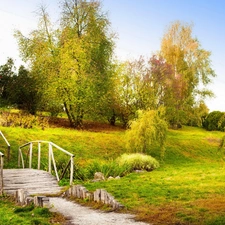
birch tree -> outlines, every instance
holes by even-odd
[[[165,105],[167,108],[167,114],[169,118],[171,124],[175,125],[180,124],[185,117],[186,112],[187,112],[194,106],[197,99],[205,100],[203,99],[208,96],[212,96],[212,92],[205,87],[211,82],[213,77],[215,77],[215,73],[211,66],[211,59],[210,61],[211,52],[203,49],[198,39],[193,37],[192,30],[192,25],[186,24],[176,21],[170,25],[168,29],[163,36],[161,44],[160,55],[165,59],[167,63],[171,65],[173,70],[173,78],[171,81],[171,87],[173,91],[170,95]]]

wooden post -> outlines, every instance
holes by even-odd
[[[30,146],[30,152],[29,165],[30,170],[32,167],[32,152],[33,144],[31,141]]]
[[[51,154],[52,150],[52,146],[50,142],[49,143],[49,172],[51,175],[51,156],[52,152]]]
[[[21,149],[19,147],[18,156],[18,167],[20,168],[21,154]]]
[[[58,182],[59,180],[59,178],[57,170],[56,163],[54,157],[53,149],[51,147],[51,155],[54,168],[57,180]]]
[[[73,179],[74,165],[74,158],[73,160],[74,156],[71,156],[71,160],[69,161],[71,161],[71,165],[70,178],[70,185],[74,184],[73,183]]]
[[[38,142],[38,170],[40,170],[41,154],[41,142]]]
[[[20,149],[21,160],[22,164],[22,167],[24,170],[25,166],[24,161],[22,153],[22,150]]]
[[[71,159],[70,159],[67,164],[65,168],[64,169],[64,170],[61,175],[60,180],[63,178],[66,172],[66,171],[71,164]]]
[[[0,134],[6,143],[8,147],[8,155],[7,156],[8,162],[9,164],[10,154],[10,144],[9,143],[2,132],[0,130]]]
[[[7,158],[9,164],[10,156],[10,145],[8,145],[8,153]]]
[[[18,167],[20,167],[20,161],[22,163],[22,167],[24,170],[24,161],[22,153],[22,151],[19,147],[18,161]]]
[[[1,157],[0,161],[1,165],[0,166],[0,172],[1,176],[0,185],[1,183],[0,188],[0,193],[2,196],[3,192],[3,174],[4,160],[3,158],[4,156],[5,155],[0,152],[0,159]]]

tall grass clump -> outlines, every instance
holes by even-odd
[[[119,165],[117,161],[111,160],[107,161],[94,161],[92,162],[84,168],[77,165],[76,166],[74,174],[74,179],[81,180],[89,180],[94,178],[94,174],[97,172],[100,172],[105,175],[103,176],[106,178],[111,177],[109,176],[115,177],[119,176],[121,177],[127,175],[129,172],[130,174],[130,166],[126,164],[122,165]]]
[[[144,170],[151,171],[159,167],[159,162],[154,158],[148,155],[146,155],[139,153],[135,153],[131,154],[124,154],[116,160],[118,161],[119,166],[126,166],[130,168],[130,170]]]

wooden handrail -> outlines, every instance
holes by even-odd
[[[41,143],[47,143],[48,145],[48,172],[51,173],[52,166],[52,162],[53,164],[54,169],[57,180],[60,181],[63,177],[65,175],[65,171],[68,167],[68,164],[70,164],[70,185],[72,185],[73,181],[74,160],[74,155],[71,153],[60,147],[52,142],[39,140],[37,141],[32,141],[25,144],[19,147],[18,164],[19,168],[21,163],[22,163],[22,167],[25,168],[26,164],[24,161],[22,152],[22,148],[29,146],[29,148],[27,154],[27,158],[29,158],[29,168],[32,168],[32,162],[33,148],[33,144],[36,143],[38,144],[38,160],[37,169],[40,169],[41,159]],[[57,167],[54,155],[53,147],[68,155],[70,157],[69,162],[67,165],[60,178],[59,177],[57,169]]]
[[[4,194],[3,193],[3,174],[4,160],[4,154],[0,152],[0,195]]]
[[[8,152],[7,159],[9,163],[10,155],[10,145],[8,141],[2,132],[1,130],[0,133],[0,134],[4,140],[7,145],[8,149]]]

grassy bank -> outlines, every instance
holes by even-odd
[[[113,180],[96,183],[88,181],[82,183],[90,190],[94,190],[97,188],[104,188],[113,195],[124,205],[126,209],[136,214],[137,218],[155,224],[204,224],[208,225],[217,224],[225,224],[225,190],[224,179],[225,181],[224,152],[218,149],[220,141],[224,134],[220,132],[208,132],[199,128],[184,127],[182,130],[169,130],[165,158],[160,162],[161,166],[160,168],[151,172],[135,173],[130,174],[118,180]],[[18,150],[18,146],[33,140],[48,140],[75,154],[75,162],[80,164],[83,167],[87,166],[91,161],[106,161],[114,159],[126,152],[124,138],[124,131],[120,130],[112,130],[104,129],[98,132],[84,131],[78,131],[70,129],[56,128],[48,128],[44,130],[38,129],[33,129],[9,128],[1,127],[1,131],[5,134],[12,147],[12,161],[9,166],[16,166]],[[148,152],[159,159],[158,155],[157,148],[153,148]],[[3,141],[1,141],[1,150],[4,145]]]

